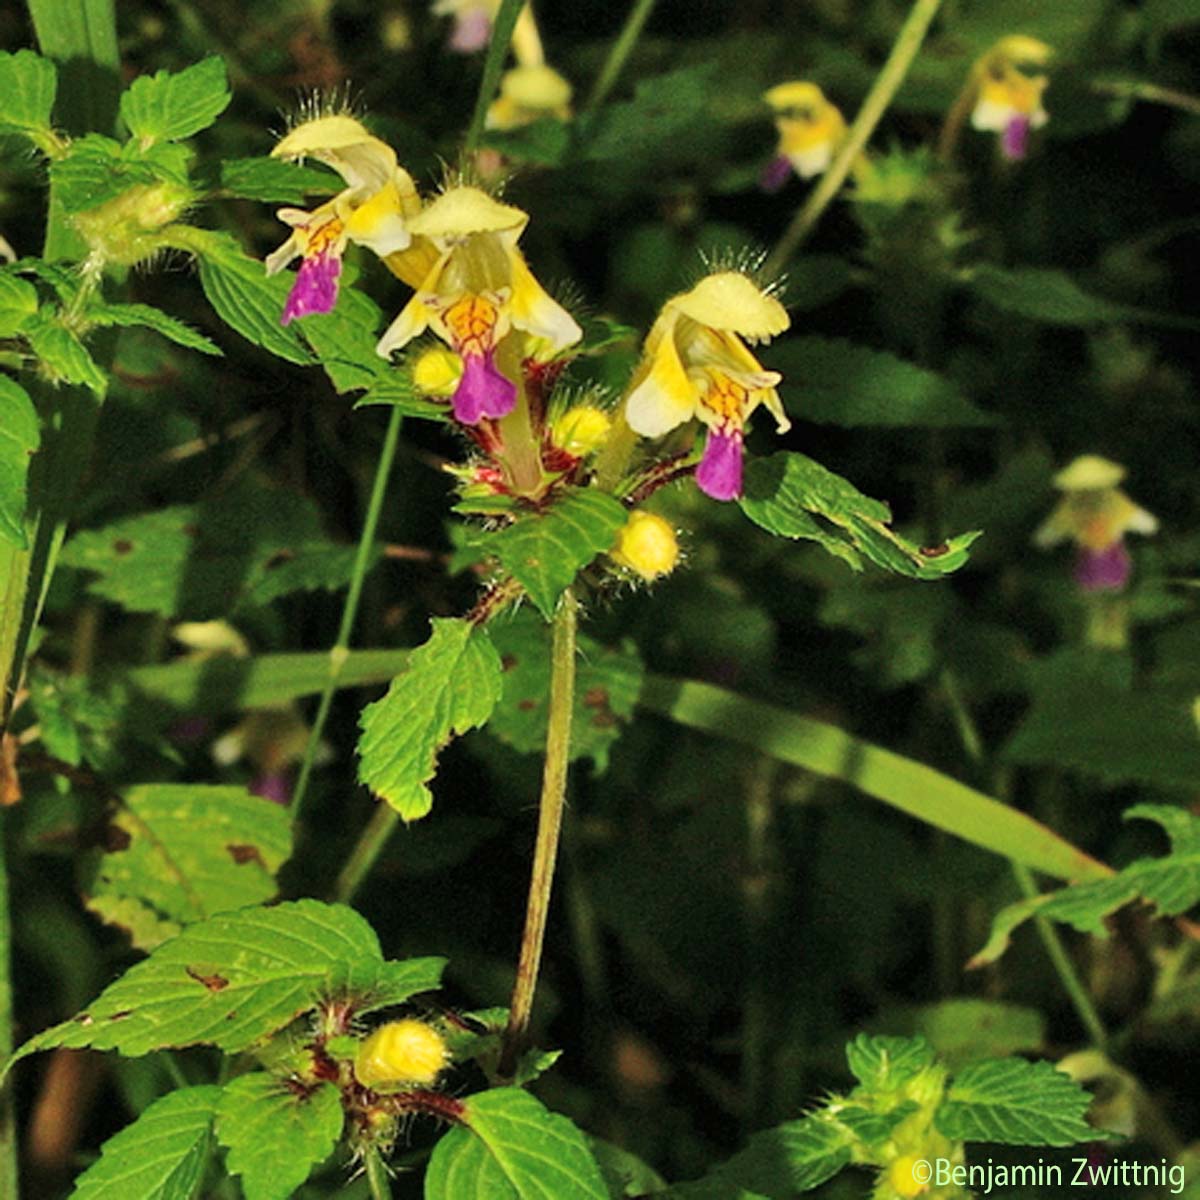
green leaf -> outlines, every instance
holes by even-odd
[[[493,621],[488,628],[503,667],[503,693],[488,726],[490,732],[521,753],[541,752],[545,745],[550,679],[550,632],[547,626],[528,610],[519,610],[510,617]],[[642,665],[634,646],[628,642],[619,649],[604,647],[584,635],[580,639],[570,753],[572,760],[590,757],[600,773],[606,770],[609,750],[633,715],[642,677]]]
[[[505,1087],[473,1095],[464,1102],[464,1126],[452,1130],[435,1147],[425,1179],[425,1200],[550,1200],[608,1200],[609,1193],[584,1136],[568,1118],[548,1111],[536,1098],[521,1089]]]
[[[773,534],[816,541],[858,570],[860,555],[893,572],[916,579],[936,579],[957,569],[966,561],[968,548],[979,535],[978,531],[954,537],[940,546],[922,549],[904,539],[890,528],[891,514],[886,505],[863,495],[847,481],[802,454],[781,452],[749,464],[742,509],[751,520]]]
[[[343,286],[333,312],[310,315],[299,319],[297,324],[305,339],[313,349],[338,393],[368,389],[387,380],[392,371],[390,365],[375,352],[382,310],[365,294],[348,286],[350,279],[342,279]]]
[[[871,1036],[862,1032],[846,1048],[847,1060],[851,1071],[868,1092],[894,1091],[934,1064],[934,1054],[928,1043],[922,1038]]]
[[[1057,325],[1086,327],[1116,322],[1134,322],[1175,328],[1192,329],[1200,328],[1200,320],[1121,304],[1086,292],[1067,274],[1057,270],[1034,268],[1004,268],[987,264],[977,267],[970,279],[970,286],[977,295],[1001,310],[1036,321]]]
[[[149,328],[178,345],[210,355],[219,356],[223,353],[217,345],[205,335],[166,313],[149,305],[137,303],[125,304],[106,303],[88,308],[87,319],[97,326],[142,327]]]
[[[0,270],[0,338],[10,337],[19,332],[28,318],[37,312],[39,302],[37,293],[33,285],[19,278],[10,271]]]
[[[27,546],[25,523],[27,477],[30,458],[40,445],[39,423],[36,409],[25,390],[5,375],[0,374],[0,536],[21,550]]]
[[[254,908],[216,916],[188,927],[110,985],[84,1012],[27,1040],[8,1063],[50,1047],[114,1049],[131,1058],[169,1047],[212,1044],[228,1052],[243,1050],[324,1002],[344,1003],[359,1015],[437,987],[445,960],[430,957],[385,963],[374,930],[352,909],[305,899],[264,909]]]
[[[627,1197],[640,1197],[666,1189],[666,1184],[658,1172],[633,1153],[603,1139],[588,1134],[587,1143],[600,1169],[612,1200],[623,1200]]]
[[[783,391],[790,412],[796,419],[852,427],[915,427],[928,428],[988,426],[997,424],[999,419],[972,404],[948,378],[891,354],[842,339],[808,336],[787,339],[773,346],[769,364],[784,375]]]
[[[28,673],[29,702],[38,724],[42,744],[51,755],[73,766],[86,762],[99,771],[109,771],[115,767],[115,742],[119,735],[121,714],[118,705],[106,696],[95,691],[86,676],[68,674],[51,670],[40,663],[33,663]]]
[[[632,169],[633,165],[655,160],[667,146],[699,124],[710,126],[707,110],[714,94],[715,68],[708,63],[684,67],[672,72],[638,80],[631,100],[606,106],[579,124],[584,157]]]
[[[211,1126],[222,1091],[218,1086],[198,1086],[179,1089],[155,1101],[139,1115],[138,1119],[102,1144],[100,1157],[77,1179],[69,1200],[192,1200],[203,1177],[208,1158]]]
[[[1016,1058],[986,1060],[967,1066],[954,1076],[934,1117],[935,1128],[953,1140],[978,1141],[1031,1146],[1064,1146],[1097,1139],[1103,1135],[1083,1119],[1092,1098],[1080,1085],[1046,1061],[1030,1062]]]
[[[262,1071],[237,1077],[225,1087],[217,1107],[216,1133],[219,1143],[228,1150],[227,1164],[230,1174],[240,1176],[245,1200],[287,1200],[307,1178],[313,1167],[329,1158],[342,1132],[344,1117],[339,1089],[328,1083],[320,1083],[313,1090],[293,1089],[286,1082]]]
[[[177,73],[159,71],[153,76],[144,75],[134,80],[120,100],[120,116],[133,136],[145,147],[159,141],[172,141],[187,138],[212,124],[231,101],[223,60],[216,56],[211,56]]]
[[[651,675],[644,682],[638,705],[680,723],[747,746],[776,759],[844,782],[916,818],[981,847],[1061,879],[1107,879],[1111,871],[1033,819],[921,763],[856,738],[840,728],[703,683],[678,681]]]
[[[52,112],[55,99],[57,78],[54,63],[30,50],[22,49],[14,53],[0,52],[0,131],[14,131],[26,134],[45,135],[52,133]]]
[[[193,250],[199,256],[201,284],[207,298],[222,319],[249,341],[288,361],[303,365],[311,364],[315,359],[302,339],[296,323],[284,327],[279,322],[293,282],[290,274],[267,276],[262,262],[246,255],[231,235],[204,230],[190,229],[178,238],[181,248]]]
[[[612,495],[594,489],[576,490],[559,501],[547,513],[524,516],[512,525],[494,534],[480,535],[478,545],[495,556],[523,587],[546,620],[551,620],[562,592],[573,583],[579,571],[600,553],[609,549],[627,518],[626,510]]]
[[[86,906],[106,921],[129,927],[135,946],[147,950],[179,932],[182,926],[221,912],[265,902],[276,894],[275,874],[291,852],[291,822],[287,811],[239,788],[190,784],[153,784],[127,789],[122,805],[111,818],[106,831],[105,845],[85,894]]]
[[[507,158],[519,163],[532,163],[541,166],[556,167],[561,165],[567,156],[571,144],[570,128],[566,123],[552,116],[545,116],[519,128],[505,131],[485,130],[481,140],[484,146],[497,150]]]
[[[234,196],[266,203],[303,205],[309,195],[330,195],[343,190],[344,185],[340,178],[330,171],[315,169],[271,158],[241,158],[222,161],[220,179],[222,188]]]
[[[427,785],[435,773],[438,752],[456,735],[486,723],[501,692],[501,663],[486,631],[464,620],[433,618],[431,639],[411,654],[406,669],[394,679],[385,697],[368,706],[361,715],[359,780],[398,811],[409,822],[427,814],[432,806],[432,795]]]
[[[186,164],[172,155],[144,156],[134,147],[124,147],[114,139],[98,134],[88,134],[71,142],[68,153],[51,164],[50,172],[56,200],[67,214],[75,215],[96,209],[137,186],[152,185],[165,181],[186,185]]]
[[[972,997],[955,997],[907,1011],[899,1023],[912,1028],[928,1040],[939,1057],[952,1067],[984,1057],[998,1057],[1037,1050],[1045,1043],[1046,1018],[1035,1009],[1006,1002]]]
[[[52,382],[87,386],[96,396],[103,396],[107,389],[107,378],[78,337],[55,319],[42,311],[24,321],[22,332]]]
[[[1007,906],[996,915],[988,943],[970,962],[974,967],[994,961],[1007,949],[1014,929],[1035,914],[1066,923],[1083,932],[1106,937],[1105,917],[1138,898],[1152,904],[1162,916],[1176,916],[1200,902],[1200,818],[1185,809],[1164,805],[1140,804],[1126,810],[1125,819],[1138,818],[1156,822],[1166,830],[1172,845],[1166,857],[1138,859],[1111,878],[1070,886]]]
[[[450,409],[447,404],[429,400],[418,392],[406,372],[401,369],[391,368],[390,374],[376,380],[365,394],[355,402],[355,409],[372,405],[381,405],[398,408],[403,415],[446,423],[450,418]]]

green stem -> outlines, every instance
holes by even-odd
[[[511,1079],[526,1041],[541,960],[546,924],[559,843],[569,763],[571,725],[574,703],[577,613],[577,600],[568,588],[554,617],[547,738],[537,832],[524,929],[498,1074]]]
[[[369,1146],[364,1153],[364,1162],[372,1200],[391,1200],[392,1195],[389,1176],[378,1149],[373,1146]]]
[[[505,59],[518,18],[526,0],[503,0],[493,22],[491,38],[475,107],[465,142],[465,150],[468,154],[475,150],[484,129],[488,109],[499,85]]]
[[[619,34],[612,46],[582,111],[589,112],[599,107],[614,86],[642,31],[655,5],[656,0],[635,0],[633,5]]]
[[[357,550],[350,583],[335,644],[329,652],[329,670],[306,746],[292,802],[293,821],[298,821],[307,792],[320,740],[327,720],[339,679],[349,655],[349,644],[357,613],[371,552],[373,546],[402,423],[402,414],[398,408],[393,408],[378,459],[369,503]]]
[[[342,869],[333,888],[331,899],[336,902],[348,904],[352,901],[365,877],[370,872],[399,820],[399,813],[384,801],[380,802]]]
[[[6,1062],[13,1049],[12,981],[11,976],[12,945],[5,831],[6,813],[0,809],[0,1062]],[[12,1074],[0,1087],[0,1197],[15,1200],[19,1194],[18,1173],[18,1152],[12,1089]]]
[[[763,271],[768,277],[779,273],[815,226],[822,213],[836,195],[903,81],[924,40],[929,27],[943,0],[915,0],[888,58],[872,86],[833,161],[764,264]]]

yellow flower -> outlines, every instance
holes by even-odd
[[[300,316],[332,310],[335,303],[342,256],[349,241],[367,247],[383,258],[406,249],[412,240],[406,223],[420,212],[420,202],[411,176],[398,164],[394,150],[370,134],[359,121],[346,115],[331,115],[310,120],[294,128],[272,151],[272,156],[294,161],[310,156],[338,171],[348,187],[312,212],[293,208],[280,209],[276,215],[293,230],[287,240],[265,260],[268,274],[276,273],[301,256],[302,264],[281,318],[283,325]]]
[[[576,405],[565,412],[554,421],[551,430],[551,441],[553,445],[565,451],[574,458],[583,458],[599,449],[608,438],[612,423],[607,413],[597,407],[589,405]]]
[[[774,110],[779,139],[776,157],[764,171],[762,182],[763,190],[774,191],[783,186],[792,170],[804,179],[823,173],[827,169],[846,132],[846,123],[839,109],[826,98],[818,85],[804,81],[795,81],[777,85],[764,93],[763,99]]]
[[[440,346],[431,348],[420,355],[412,369],[413,382],[419,391],[427,395],[449,397],[455,392],[462,377],[462,363],[458,356],[451,351]]]
[[[486,120],[486,128],[502,131],[512,130],[530,124],[543,117],[550,116],[566,122],[570,117],[573,90],[569,82],[548,65],[541,64],[511,68],[502,76],[498,97],[489,107]]]
[[[1000,132],[1000,149],[1005,158],[1014,161],[1023,159],[1027,153],[1029,132],[1044,125],[1049,120],[1041,99],[1049,81],[1044,70],[1053,52],[1045,43],[1023,35],[1013,35],[1002,39],[974,64],[968,86],[975,96],[970,122],[976,130]]]
[[[466,425],[506,415],[514,406],[518,386],[496,366],[496,349],[515,331],[536,342],[538,352],[551,357],[583,336],[577,323],[538,284],[517,246],[529,218],[522,210],[500,203],[479,189],[465,186],[448,190],[408,223],[413,236],[426,240],[438,254],[415,294],[378,343],[377,352],[385,358],[430,328],[462,359],[463,373],[453,397],[454,415]]]
[[[696,478],[703,492],[717,499],[732,499],[741,494],[743,429],[746,421],[758,404],[765,404],[782,433],[790,427],[775,388],[781,378],[777,372],[765,371],[743,341],[762,342],[788,329],[789,319],[781,304],[738,271],[720,271],[703,278],[694,288],[667,301],[646,340],[642,362],[632,379],[624,413],[631,428],[642,436],[657,437],[695,417],[710,429]]]
[[[640,509],[632,512],[627,522],[619,532],[616,543],[610,553],[615,561],[648,581],[670,573],[679,561],[679,548],[676,534],[670,523],[655,514]]]
[[[354,1063],[354,1074],[359,1083],[369,1088],[432,1085],[447,1064],[449,1055],[445,1040],[436,1029],[422,1021],[409,1018],[387,1023],[377,1029],[360,1044]]]
[[[490,40],[493,23],[500,7],[500,0],[435,0],[431,10],[434,16],[452,16],[455,22],[449,45],[451,49],[461,53],[473,53],[484,48]],[[531,6],[528,2],[523,7],[513,32],[511,50],[520,65],[540,64],[544,57],[540,37]]]

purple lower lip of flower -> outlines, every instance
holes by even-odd
[[[273,803],[283,806],[290,804],[292,793],[291,781],[286,771],[264,771],[252,780],[248,789],[250,793]]]
[[[740,430],[728,435],[711,429],[708,436],[704,453],[696,473],[696,483],[706,495],[718,500],[732,500],[741,496],[743,471],[742,452],[742,436]]]
[[[303,258],[279,322],[286,327],[293,319],[313,314],[328,313],[334,309],[338,293],[338,280],[342,266],[340,258],[335,255],[326,253]]]
[[[1087,592],[1124,589],[1130,577],[1132,566],[1128,551],[1123,541],[1119,540],[1101,550],[1080,549],[1074,569],[1074,580],[1081,589]]]
[[[489,351],[485,354],[464,355],[462,376],[452,399],[454,417],[463,424],[474,425],[485,417],[496,418],[505,416],[514,408],[518,387],[496,368],[493,353]]]
[[[761,190],[769,194],[774,193],[783,188],[790,178],[793,172],[792,164],[786,156],[780,155],[771,160],[763,169],[760,175],[759,184]]]
[[[492,22],[486,12],[480,9],[472,9],[457,18],[453,32],[449,42],[449,47],[456,52],[468,54],[483,49],[488,43],[491,36]]]
[[[1026,157],[1031,126],[1030,117],[1021,115],[1012,117],[1006,124],[1001,136],[1000,145],[1003,157],[1009,161],[1021,161]]]

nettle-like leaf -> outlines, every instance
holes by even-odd
[[[41,310],[23,322],[21,332],[51,379],[56,382],[85,386],[98,396],[103,396],[107,390],[108,380],[77,335],[46,310]]]
[[[104,990],[84,1012],[29,1039],[10,1060],[10,1064],[30,1054],[53,1047],[114,1049],[131,1058],[169,1047],[210,1044],[230,1053],[243,1050],[276,1032],[320,1003],[335,1002],[359,1014],[402,1002],[417,993],[438,987],[445,960],[434,957],[385,962],[375,933],[362,917],[347,907],[306,900],[218,915],[191,926],[159,947]]]
[[[85,904],[106,922],[126,927],[137,947],[148,950],[178,933],[182,927],[215,914],[264,902],[276,895],[275,873],[291,854],[291,823],[287,811],[239,788],[185,784],[152,784],[132,788],[124,793],[122,806],[111,817],[105,839],[107,849],[101,853],[85,891]]]
[[[172,146],[152,147],[144,151],[133,143],[123,144],[105,135],[90,133],[71,142],[67,154],[51,163],[50,173],[56,199],[66,213],[74,215],[84,213],[119,197],[135,186],[169,182],[186,186],[188,161],[185,148]]]
[[[219,1143],[228,1150],[227,1164],[230,1174],[240,1176],[245,1200],[287,1200],[305,1180],[313,1168],[329,1158],[342,1132],[344,1117],[340,1093],[332,1084],[322,1083],[311,1089],[293,1089],[284,1081],[262,1071],[237,1077],[225,1087],[217,1106],[216,1133]]]
[[[223,355],[221,349],[205,335],[166,313],[149,305],[137,303],[124,304],[110,303],[101,303],[88,308],[87,319],[96,326],[142,327],[150,329],[180,346],[214,356]]]
[[[568,1118],[548,1111],[536,1098],[521,1089],[508,1087],[480,1093],[464,1101],[463,1125],[451,1130],[435,1147],[425,1179],[425,1200],[570,1200],[608,1200],[609,1192],[584,1135]]]
[[[1092,1098],[1080,1085],[1046,1061],[1030,1062],[1017,1058],[983,1060],[963,1068],[955,1075],[934,1117],[937,1129],[952,1140],[988,1142],[1021,1145],[1068,1146],[1103,1136],[1083,1119]]]
[[[998,423],[998,418],[972,404],[952,382],[944,376],[888,353],[838,338],[814,336],[788,338],[772,348],[771,365],[785,376],[784,394],[794,415],[801,420],[852,427],[913,427],[932,428],[989,426]]]
[[[39,421],[35,407],[25,390],[6,376],[0,374],[0,537],[21,549],[27,546],[25,527],[28,470],[30,458],[40,445]]]
[[[345,186],[340,177],[328,170],[318,169],[270,158],[255,157],[224,160],[221,164],[220,182],[222,189],[236,197],[267,203],[302,205],[310,195],[330,195],[342,190]]]
[[[752,521],[772,533],[790,538],[814,540],[858,570],[864,557],[886,569],[911,578],[937,579],[959,568],[967,560],[967,549],[980,533],[961,534],[934,548],[919,548],[890,529],[891,513],[887,506],[862,494],[853,485],[801,453],[781,452],[749,464],[741,507]]]
[[[211,125],[228,105],[231,99],[223,59],[211,56],[177,73],[162,71],[135,79],[120,100],[120,116],[132,135],[144,146],[160,141],[172,141],[187,138]]]
[[[87,677],[53,671],[36,662],[28,673],[28,702],[36,719],[42,744],[51,755],[73,766],[85,763],[102,772],[114,767],[115,744],[120,728],[120,707],[110,696],[94,690]]]
[[[375,351],[382,314],[380,308],[364,293],[351,287],[353,276],[349,272],[343,277],[338,302],[333,311],[301,317],[296,323],[305,339],[315,352],[335,389],[340,393],[368,389],[387,380],[392,368]]]
[[[541,752],[545,744],[550,683],[550,630],[531,611],[519,610],[510,617],[492,622],[488,629],[503,666],[503,692],[488,726],[489,731],[521,753]],[[580,636],[570,754],[572,759],[590,758],[600,773],[606,770],[610,748],[631,718],[641,687],[643,668],[634,646],[628,642],[618,649],[605,647],[585,636]]]
[[[1200,818],[1183,808],[1143,803],[1126,810],[1125,819],[1138,818],[1157,822],[1168,834],[1172,850],[1164,857],[1139,859],[1108,879],[1065,887],[1005,907],[995,916],[988,942],[971,961],[972,967],[993,962],[1005,952],[1016,927],[1036,915],[1062,921],[1083,932],[1106,937],[1105,917],[1138,898],[1152,904],[1162,916],[1177,916],[1200,902]]]
[[[622,504],[610,494],[593,489],[583,489],[571,493],[557,502],[546,513],[525,515],[499,532],[479,534],[474,543],[486,553],[494,556],[520,582],[544,618],[551,620],[561,595],[574,581],[578,572],[601,553],[611,548],[628,515]]]
[[[923,1071],[933,1066],[935,1060],[932,1048],[921,1038],[874,1036],[861,1034],[846,1047],[848,1066],[865,1090],[871,1092],[891,1091],[901,1087]]]
[[[26,319],[36,313],[39,305],[37,292],[33,285],[19,277],[10,270],[0,269],[0,337],[7,338],[19,333]]]
[[[218,1086],[197,1086],[179,1089],[153,1102],[132,1123],[102,1144],[100,1157],[77,1179],[70,1200],[191,1200],[202,1180],[209,1153],[212,1123],[222,1092]]]
[[[599,1167],[610,1195],[617,1198],[644,1196],[666,1190],[666,1183],[655,1169],[631,1152],[603,1139],[588,1134],[587,1143]]]
[[[394,679],[386,695],[366,708],[361,715],[359,780],[410,821],[426,815],[432,806],[432,794],[427,785],[435,773],[437,755],[453,736],[486,723],[501,692],[501,661],[486,631],[464,620],[434,618],[431,638],[411,655],[406,669]]]
[[[28,135],[46,135],[52,133],[52,112],[55,100],[57,79],[55,66],[51,61],[26,48],[13,53],[0,52],[0,131],[21,133]]]

